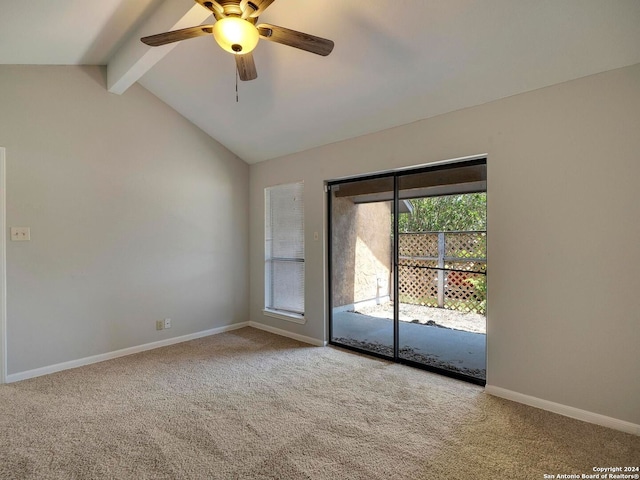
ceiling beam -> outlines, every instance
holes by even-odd
[[[202,24],[212,13],[192,0],[165,0],[153,14],[134,31],[110,59],[107,66],[107,88],[110,93],[122,94],[134,83],[174,48],[179,42],[157,47],[149,47],[140,41],[140,37]]]

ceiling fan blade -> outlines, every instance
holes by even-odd
[[[240,3],[240,7],[243,13],[243,18],[251,17],[254,18],[264,13],[264,11],[276,0],[242,0]]]
[[[191,27],[183,29],[162,33],[141,38],[142,42],[150,46],[159,46],[179,41],[212,34],[213,25],[201,25],[199,26]]]
[[[196,2],[213,13],[216,19],[219,20],[225,16],[224,9],[218,2],[214,0],[196,0]]]
[[[255,64],[252,53],[245,54],[239,55],[234,55],[236,60],[236,64],[240,80],[245,81],[253,80],[257,78],[257,72]]]
[[[259,24],[257,28],[261,37],[267,40],[279,43],[314,53],[319,55],[326,56],[330,54],[334,47],[334,42],[330,40],[282,27],[269,24]]]

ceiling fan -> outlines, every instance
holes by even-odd
[[[179,41],[212,34],[220,47],[234,55],[240,80],[247,81],[257,78],[257,72],[252,53],[260,38],[293,47],[323,56],[329,55],[333,49],[335,43],[330,40],[278,26],[269,24],[260,24],[256,25],[258,18],[275,0],[196,0],[196,2],[212,12],[216,20],[214,24],[196,26],[149,36],[141,38],[142,42],[150,46],[159,46]]]

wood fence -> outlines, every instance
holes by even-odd
[[[399,233],[399,302],[451,309],[465,312],[486,313],[486,231],[467,231],[463,232],[433,232]]]

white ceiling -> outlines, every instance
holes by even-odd
[[[105,65],[121,39],[140,21],[164,0],[104,0],[98,1],[76,0],[0,0],[0,64],[83,65]]]
[[[335,50],[326,58],[262,40],[254,52],[259,79],[239,83],[239,103],[235,98],[235,66],[233,56],[221,50],[209,36],[181,42],[139,79],[140,83],[249,164],[377,131],[576,78],[640,62],[640,0],[277,0],[259,20],[335,40]],[[128,35],[160,33],[145,30],[145,20],[164,3],[160,0],[82,0],[30,1],[0,0],[0,64],[106,64],[121,51]]]

